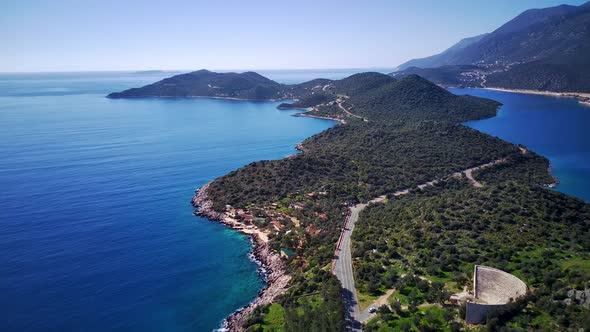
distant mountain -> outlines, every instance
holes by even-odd
[[[287,85],[278,83],[255,72],[235,73],[218,73],[205,70],[197,71],[173,76],[140,88],[135,88],[109,94],[108,98],[174,97],[206,97],[260,100],[300,100],[294,104],[283,104],[280,108],[304,108],[317,105],[335,99],[337,95],[355,95],[396,80],[390,76],[379,73],[371,72],[356,74],[340,80],[316,79],[299,84]]]
[[[590,2],[580,6],[563,5],[544,9],[532,9],[524,12],[488,35],[475,37],[476,40],[461,48],[454,46],[441,54],[428,58],[412,60],[400,66],[403,70],[397,72],[393,75],[399,77],[412,74],[419,74],[437,83],[451,85],[500,87],[571,92],[590,92]],[[477,66],[463,68],[460,66]]]
[[[393,73],[392,77],[404,77],[410,75],[418,75],[427,79],[433,82],[442,83],[445,85],[454,86],[460,86],[465,83],[466,77],[460,75],[464,73],[480,71],[480,67],[476,65],[446,65],[441,67],[429,68],[410,67],[402,71]]]
[[[480,35],[463,39],[443,52],[432,56],[417,59],[413,59],[400,65],[396,69],[396,71],[401,71],[412,67],[425,68],[430,68],[437,67],[448,64],[453,62],[454,57],[456,57],[464,48],[477,42],[488,35],[488,33]]]
[[[163,97],[217,97],[247,99],[278,99],[285,98],[285,92],[282,85],[254,72],[236,73],[218,73],[205,70],[197,71],[173,76],[140,88],[134,88],[120,92],[111,93],[106,97],[113,98]]]
[[[140,70],[142,71],[137,71],[133,73],[135,74],[159,74],[167,72],[163,70]]]

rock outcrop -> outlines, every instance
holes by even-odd
[[[209,183],[195,192],[191,204],[198,209],[193,214],[205,217],[211,220],[219,222],[231,228],[248,235],[253,239],[254,249],[252,253],[255,260],[261,264],[266,287],[258,293],[256,299],[247,306],[238,310],[226,318],[223,323],[223,329],[231,331],[244,331],[243,325],[256,307],[272,303],[277,296],[283,294],[287,289],[291,276],[286,273],[285,264],[278,253],[274,252],[265,239],[260,236],[256,233],[252,233],[250,228],[248,228],[238,220],[228,217],[225,213],[213,210],[213,201],[208,197],[207,190]]]

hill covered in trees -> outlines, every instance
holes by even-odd
[[[346,201],[356,202],[436,178],[454,171],[490,161],[490,156],[504,157],[517,151],[518,147],[456,123],[493,116],[500,104],[491,100],[469,96],[457,96],[417,76],[407,77],[399,81],[386,79],[377,81],[374,74],[360,75],[349,78],[358,82],[353,91],[362,91],[351,96],[345,104],[351,111],[366,118],[368,122],[351,119],[348,125],[334,127],[305,140],[301,145],[305,152],[283,160],[255,162],[212,182],[207,191],[219,210],[227,204],[242,208],[249,205],[278,200],[291,193],[303,190],[312,191],[325,186],[332,188],[331,193]]]
[[[108,98],[178,97],[205,97],[262,100],[298,100],[297,104],[283,104],[280,108],[304,108],[317,105],[333,99],[338,95],[354,95],[395,80],[390,76],[374,72],[356,74],[340,80],[316,79],[298,84],[287,85],[278,83],[254,72],[234,73],[235,72],[221,73],[213,72],[206,70],[201,70],[173,76],[143,87],[130,89],[120,92],[109,93]]]
[[[428,58],[412,60],[399,66],[394,76],[399,77],[411,74],[419,74],[439,84],[477,87],[482,86],[555,91],[560,92],[590,92],[590,28],[590,2],[579,6],[564,5],[548,8],[527,10],[490,34],[475,37],[452,47],[443,53]]]
[[[486,328],[493,330],[527,331],[534,330],[576,330],[590,327],[589,309],[571,299],[574,292],[590,288],[590,272],[588,268],[590,243],[590,205],[578,199],[517,181],[507,181],[488,185],[483,188],[474,188],[459,182],[452,191],[441,187],[429,189],[391,200],[387,203],[369,207],[361,215],[354,234],[355,280],[363,291],[379,294],[390,288],[399,290],[388,299],[395,306],[399,303],[407,307],[396,312],[385,310],[368,325],[367,331],[398,330],[404,324],[421,329],[428,327],[435,330],[450,329],[460,314],[460,308],[447,302],[449,294],[470,287],[474,264],[492,266],[513,273],[523,280],[531,290],[527,305],[509,314],[489,318]],[[445,321],[423,315],[425,309],[420,310],[418,306],[438,308],[451,319]],[[419,276],[414,280],[402,277],[405,275]]]
[[[206,70],[201,70],[173,76],[140,88],[134,88],[119,92],[112,93],[107,96],[111,98],[165,97],[218,97],[248,99],[277,99],[284,98],[285,92],[282,85],[258,74],[253,72],[237,73],[217,73]]]
[[[417,75],[397,80],[370,73],[330,82],[322,87],[322,93],[329,97],[318,99],[310,114],[339,116],[347,122],[306,139],[300,146],[303,152],[285,159],[255,162],[216,179],[206,189],[216,211],[244,210],[256,217],[250,222],[262,229],[270,229],[270,244],[277,251],[293,252],[286,260],[288,270],[293,276],[290,289],[273,304],[258,311],[245,327],[252,331],[276,328],[294,331],[304,326],[316,326],[318,330],[341,330],[345,327],[335,322],[342,317],[340,294],[334,287],[340,283],[328,272],[335,246],[350,205],[440,178],[446,179],[433,188],[415,191],[400,200],[391,196],[387,204],[373,206],[363,214],[354,235],[354,267],[357,285],[363,297],[379,296],[389,289],[397,289],[390,298],[393,302],[367,325],[367,329],[390,331],[405,327],[462,328],[462,309],[448,302],[449,295],[468,285],[473,264],[484,263],[514,272],[534,287],[531,311],[517,309],[514,315],[496,319],[495,325],[537,326],[544,321],[563,327],[586,314],[588,310],[565,300],[570,290],[586,287],[583,280],[588,257],[585,253],[588,204],[541,187],[552,182],[546,159],[522,148],[461,125],[465,121],[493,116],[500,103],[482,98],[456,96]],[[465,179],[449,178],[448,174],[499,159],[506,161],[497,166],[473,172],[485,188],[472,188]],[[505,241],[521,231],[525,232],[518,241]],[[529,242],[541,236],[548,237],[537,244]],[[544,279],[538,275],[539,270],[551,276]],[[568,230],[576,229],[577,235],[566,234]],[[552,304],[556,298],[563,300],[558,304]],[[322,322],[320,316],[330,318]]]
[[[300,153],[284,159],[254,162],[212,181],[205,190],[215,212],[234,217],[247,226],[254,226],[268,234],[270,248],[283,254],[287,271],[292,277],[288,290],[271,304],[258,308],[242,327],[248,331],[286,330],[343,331],[345,315],[340,283],[330,272],[335,247],[351,204],[368,201],[378,196],[389,195],[388,203],[371,207],[362,214],[353,238],[354,274],[361,297],[371,299],[393,290],[388,303],[367,326],[368,330],[393,331],[402,329],[461,330],[464,316],[460,306],[449,304],[449,295],[469,286],[473,264],[487,264],[514,272],[532,286],[531,296],[516,304],[511,315],[493,318],[492,326],[540,326],[545,322],[559,329],[584,326],[587,309],[571,298],[572,291],[584,290],[589,259],[587,255],[588,204],[542,187],[554,181],[548,173],[548,161],[533,152],[462,125],[466,121],[493,116],[500,104],[491,100],[469,96],[457,96],[416,75],[395,79],[379,73],[362,73],[340,80],[314,80],[298,86],[311,92],[287,107],[304,107],[312,109],[307,114],[341,119],[344,123],[308,138],[299,145]],[[473,188],[463,176],[449,177],[455,172],[501,159],[498,165],[472,172],[485,188]],[[396,198],[393,193],[436,179],[444,179],[434,187],[414,190],[403,198]]]

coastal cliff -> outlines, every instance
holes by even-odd
[[[291,276],[287,274],[285,264],[278,253],[274,252],[268,244],[268,239],[265,233],[259,230],[253,225],[246,225],[244,222],[229,216],[225,213],[213,210],[213,202],[209,197],[207,193],[208,183],[195,192],[195,194],[191,201],[192,205],[197,208],[193,214],[207,218],[210,220],[219,222],[237,231],[252,237],[254,248],[252,254],[255,260],[260,263],[264,272],[263,275],[266,286],[249,305],[238,310],[226,318],[223,323],[223,328],[229,331],[244,331],[243,324],[256,308],[260,306],[272,303],[277,296],[283,294],[287,289]]]

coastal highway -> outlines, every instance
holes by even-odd
[[[346,311],[347,331],[362,331],[361,327],[360,312],[356,292],[352,267],[351,246],[351,237],[355,224],[358,219],[359,213],[367,204],[357,204],[351,208],[351,213],[348,218],[343,229],[339,243],[339,248],[336,249],[338,257],[334,262],[333,272],[342,283],[343,291],[343,295]]]
[[[350,214],[344,224],[335,252],[335,256],[332,267],[332,272],[342,282],[344,303],[346,308],[346,319],[347,331],[362,331],[362,323],[366,323],[372,314],[368,312],[368,308],[361,312],[359,306],[354,280],[351,251],[351,236],[360,213],[369,203],[379,203],[385,200],[387,196],[383,195],[376,198],[366,203],[360,203],[350,208]],[[497,165],[506,162],[507,158],[501,158],[488,163],[473,167],[449,175],[453,177],[460,177],[465,176],[472,186],[477,187],[483,186],[473,178],[472,173],[473,171]],[[438,183],[441,179],[437,179],[419,185],[414,188],[422,189],[428,186],[432,186]],[[395,192],[390,196],[397,197],[408,194],[412,188]],[[521,148],[521,154],[527,153],[526,149]]]

